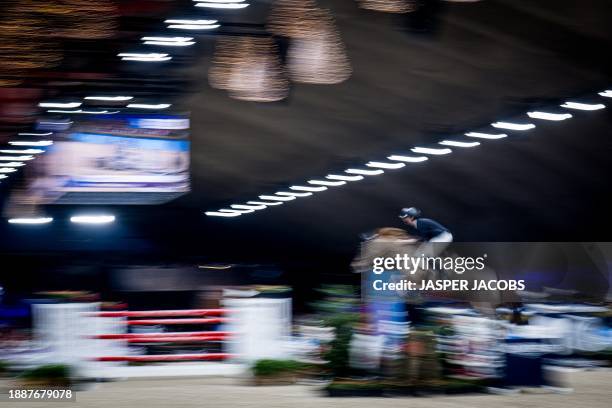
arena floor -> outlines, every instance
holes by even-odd
[[[136,380],[102,383],[97,384],[91,390],[78,392],[76,403],[72,402],[37,403],[30,406],[108,408],[155,408],[212,407],[216,408],[239,407],[258,407],[275,408],[298,407],[311,408],[318,407],[360,408],[405,406],[412,408],[481,408],[506,408],[536,407],[541,408],[608,408],[612,399],[612,371],[601,371],[577,372],[570,375],[569,379],[575,391],[568,394],[560,394],[541,389],[527,391],[518,395],[477,395],[461,396],[382,398],[336,398],[322,397],[316,387],[303,385],[285,386],[247,386],[237,380],[219,378],[156,380]],[[0,402],[0,407],[25,406],[28,404]]]

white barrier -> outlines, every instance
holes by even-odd
[[[225,309],[199,309],[179,311],[111,312],[100,312],[98,303],[33,304],[33,323],[36,337],[40,344],[49,349],[48,362],[68,364],[76,369],[76,375],[91,378],[111,378],[168,376],[237,375],[245,372],[250,362],[263,358],[288,358],[287,340],[291,333],[291,299],[248,298],[244,299],[224,299]],[[157,355],[135,354],[129,343],[196,343],[216,340],[223,343],[222,353],[196,353]],[[222,331],[204,331],[148,333],[128,333],[128,327],[141,328],[140,322],[152,322],[163,327],[173,327],[177,324],[223,324]],[[175,319],[170,317],[210,315],[218,317]],[[135,361],[156,363],[145,366],[134,366],[128,364]],[[144,317],[149,320],[129,320]],[[217,362],[217,360],[230,360],[227,362]]]
[[[290,337],[292,324],[292,308],[291,299],[255,298],[244,298],[240,299],[223,299],[223,305],[232,311],[232,319],[223,326],[228,331],[235,333],[235,340],[228,342],[227,346],[230,353],[237,355],[240,361],[247,362],[252,362],[259,359],[286,359],[291,357],[288,350],[287,341]]]

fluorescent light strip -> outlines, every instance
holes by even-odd
[[[217,20],[199,20],[179,19],[169,19],[164,21],[164,23],[169,24],[173,24],[192,25],[190,24],[197,25],[208,25],[215,24],[219,21]]]
[[[19,161],[26,161],[34,159],[34,157],[29,155],[27,156],[0,156],[0,161],[14,161],[12,160]]]
[[[0,150],[0,153],[11,154],[37,154],[44,153],[44,150],[40,149],[26,149],[22,150]]]
[[[28,132],[22,132],[17,134],[19,135],[17,136],[33,136],[40,137],[49,136],[53,135],[53,132],[40,133]]]
[[[491,140],[495,140],[505,138],[507,137],[507,134],[493,134],[474,132],[465,133],[465,136],[470,137],[484,139]]]
[[[444,140],[438,143],[441,144],[439,145],[458,147],[463,148],[468,148],[475,147],[480,145],[480,142],[465,142],[448,140]]]
[[[424,156],[414,156],[396,155],[392,155],[387,157],[388,160],[405,162],[414,163],[423,162],[428,160],[428,157]]]
[[[265,205],[243,205],[236,204],[229,206],[233,209],[244,210],[261,210],[267,208],[267,206]]]
[[[601,96],[604,97],[612,98],[612,90],[607,90],[597,94]]]
[[[535,111],[533,112],[528,112],[527,115],[531,118],[544,120],[555,121],[561,121],[572,118],[573,117],[570,113],[562,114],[549,113],[545,112]]]
[[[83,99],[87,100],[106,101],[117,101],[115,102],[128,101],[133,99],[133,97],[131,96],[87,96]]]
[[[273,201],[275,202],[261,201],[248,201],[247,204],[259,205],[272,206],[276,206],[281,205],[284,203]]]
[[[128,103],[127,108],[140,109],[151,109],[153,110],[166,109],[172,106],[171,104],[129,104]]]
[[[83,104],[80,102],[68,102],[64,103],[54,102],[43,102],[38,104],[39,107],[48,108],[77,108],[81,106]]]
[[[115,216],[111,215],[83,215],[79,216],[73,216],[69,219],[72,223],[91,224],[104,224],[111,223],[115,221]]]
[[[215,29],[220,27],[221,26],[217,24],[215,25],[207,25],[187,24],[178,24],[174,25],[169,25],[168,28],[171,29],[175,29],[196,30],[208,30]]]
[[[331,174],[326,176],[326,178],[331,180],[350,181],[359,181],[364,179],[364,177],[359,175],[352,176]]]
[[[12,173],[17,171],[16,169],[7,167],[3,167],[1,168],[0,169],[0,173]]]
[[[13,146],[23,146],[40,147],[44,147],[49,146],[53,144],[53,141],[45,140],[41,140],[43,141],[9,141],[9,144]]]
[[[0,173],[0,179],[6,179],[8,176],[1,174]],[[0,172],[1,173],[1,170]]]
[[[148,45],[169,46],[178,47],[190,46],[195,44],[195,42],[186,42],[158,41],[145,41],[143,44]]]
[[[53,221],[53,218],[49,217],[41,217],[37,218],[12,218],[8,220],[9,223],[14,224],[42,224],[49,223]]]
[[[169,56],[167,57],[157,57],[153,58],[143,57],[122,57],[122,60],[126,61],[147,62],[161,62],[168,61],[172,59],[173,58]]]
[[[505,122],[496,122],[491,124],[492,127],[511,130],[522,131],[529,130],[534,128],[537,127],[533,124],[528,123],[528,124]]]
[[[345,173],[352,174],[354,174],[366,176],[370,176],[379,175],[384,173],[384,170],[378,169],[379,170],[358,169],[350,168],[346,170],[345,169]]]
[[[410,150],[414,153],[433,155],[444,155],[449,154],[453,151],[452,150],[448,148],[433,148],[419,147],[415,147]]]
[[[196,7],[210,8],[221,9],[242,9],[247,7],[250,5],[247,3],[198,3],[197,2]]]
[[[257,198],[264,200],[279,201],[285,202],[286,201],[291,201],[296,199],[296,197],[288,197],[269,195],[261,195]]]
[[[281,196],[285,196],[302,197],[306,197],[311,196],[314,194],[311,192],[298,193],[296,192],[288,192],[280,191],[282,192],[277,192],[274,194]]]
[[[241,215],[244,214],[252,213],[255,211],[253,210],[244,210],[226,209],[219,209],[218,211],[222,213],[226,213],[233,214],[237,213]]]
[[[46,125],[53,125],[51,126],[60,125],[72,125],[74,122],[70,120],[62,121],[55,121],[41,120],[40,119],[39,124]]]
[[[317,180],[310,180],[306,182],[309,184],[323,186],[338,186],[345,185],[347,181],[337,181]]]
[[[5,167],[21,167],[25,165],[25,163],[19,162],[14,162],[4,163],[0,162],[0,168]]]
[[[54,113],[75,114],[115,114],[120,112],[118,111],[109,111],[105,110],[101,111],[88,111],[79,109],[77,110],[47,110],[48,113]]]
[[[288,187],[292,190],[298,191],[315,192],[319,192],[327,190],[328,188],[323,186],[319,187],[317,187],[303,186],[295,185]]]
[[[604,109],[606,106],[603,104],[589,104],[573,102],[566,102],[560,106],[567,109],[571,109],[587,111],[594,111]]]
[[[141,40],[144,41],[168,42],[173,42],[177,43],[186,42],[190,42],[194,40],[194,38],[192,37],[142,37]]]
[[[167,61],[173,58],[165,53],[119,53],[118,56],[124,60],[131,61],[152,62],[156,62]]]
[[[389,169],[399,169],[405,167],[405,163],[390,163],[374,161],[373,161],[366,163],[367,168],[368,167],[376,168]]]
[[[242,214],[238,213],[229,213],[212,211],[208,211],[204,214],[208,216],[219,217],[225,217],[227,218],[240,216]]]

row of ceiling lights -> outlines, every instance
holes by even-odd
[[[403,168],[408,164],[420,163],[428,160],[430,156],[438,156],[450,154],[454,151],[449,147],[460,148],[472,148],[478,146],[482,143],[473,139],[484,140],[496,140],[508,137],[507,133],[492,133],[468,132],[464,135],[472,140],[443,140],[437,143],[440,147],[430,147],[416,146],[410,149],[413,155],[395,154],[387,157],[387,161],[371,161],[366,163],[364,167],[346,169],[343,174],[330,174],[321,179],[308,180],[304,185],[293,185],[289,187],[289,191],[280,191],[273,194],[261,195],[256,200],[238,204],[233,204],[228,208],[204,212],[208,216],[215,217],[232,218],[251,213],[301,198],[311,196],[316,193],[324,191],[331,187],[337,187],[351,182],[363,180],[368,176],[382,175],[386,170],[391,170]],[[562,121],[574,117],[569,113],[558,113],[538,111],[526,112],[529,118],[538,120],[555,121]],[[511,122],[499,121],[491,124],[492,128],[513,131],[526,131],[536,128],[535,124],[528,122],[515,123]],[[592,104],[568,101],[559,106],[565,110],[593,111],[604,109],[605,105],[600,103]],[[607,90],[599,93],[601,97],[612,98],[612,90]]]
[[[44,153],[44,148],[51,146],[54,141],[42,139],[53,135],[53,132],[24,132],[17,135],[21,137],[27,137],[31,140],[17,140],[9,141],[9,145],[26,149],[0,149],[0,180],[8,178],[9,174],[17,172],[28,161],[34,159],[36,154]],[[38,107],[47,108],[47,113],[70,114],[107,115],[120,113],[116,110],[102,110],[82,109],[83,101],[63,101],[61,102],[41,102]],[[173,105],[166,103],[131,103],[133,96],[110,95],[109,96],[96,95],[83,97],[84,101],[112,102],[115,109],[118,103],[126,102],[123,108],[161,111],[169,108]],[[178,30],[211,30],[221,27],[217,20],[209,19],[168,19],[164,21],[167,29]],[[141,38],[144,45],[154,46],[183,47],[195,44],[193,37],[169,36],[146,36]],[[195,7],[215,9],[243,9],[250,5],[242,0],[195,0]],[[125,61],[156,62],[170,61],[173,57],[166,53],[121,53],[117,55]],[[76,223],[101,224],[114,222],[114,216],[104,215],[73,216],[70,221]],[[12,218],[7,221],[12,224],[43,224],[53,222],[52,217],[25,217],[23,218]],[[31,138],[42,138],[37,140]]]

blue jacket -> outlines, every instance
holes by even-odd
[[[424,240],[428,241],[434,237],[444,232],[450,232],[447,228],[435,221],[427,218],[418,218],[416,222],[416,228],[412,229],[416,231],[416,234]]]

